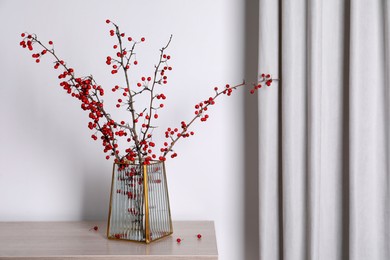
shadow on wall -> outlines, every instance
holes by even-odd
[[[37,94],[36,89],[19,87],[12,91],[23,91],[23,95],[17,92],[12,92],[13,95],[18,97],[20,108],[13,111],[15,118],[21,119],[15,121],[16,128],[22,129],[26,126],[35,126],[30,128],[24,134],[31,143],[25,144],[38,147],[43,144],[49,160],[54,160],[54,164],[58,163],[62,160],[72,165],[67,169],[73,169],[68,172],[67,178],[71,180],[65,183],[69,189],[69,193],[76,192],[81,194],[71,195],[72,198],[79,198],[81,202],[69,200],[65,197],[62,198],[69,208],[74,208],[74,213],[67,214],[67,219],[60,217],[54,220],[87,220],[106,219],[109,205],[109,194],[111,179],[111,172],[112,168],[103,160],[91,160],[91,156],[88,157],[89,152],[89,146],[82,145],[80,138],[77,134],[79,130],[68,127],[68,123],[72,121],[69,111],[64,112],[60,106],[54,106],[52,109],[46,109],[46,106],[50,106],[54,104],[44,102],[40,102],[41,94]],[[64,176],[58,176],[65,172],[61,169],[50,174],[57,175],[62,181]],[[76,182],[81,181],[81,189],[79,183],[74,183],[76,189],[72,190],[71,181]],[[50,89],[50,91],[62,91],[59,89]],[[41,216],[42,220],[47,219],[47,216]],[[23,85],[23,82],[19,80],[17,84]],[[58,216],[57,212],[53,212],[54,216]],[[76,104],[66,104],[61,106],[70,105],[78,105]],[[29,111],[27,117],[25,111]],[[57,115],[61,114],[60,119]],[[80,131],[86,131],[84,128]],[[45,122],[50,122],[50,124],[44,123]],[[76,124],[76,128],[80,125]]]
[[[67,163],[73,164],[69,169],[75,169],[66,176],[76,182],[81,181],[81,190],[79,187],[79,183],[75,183],[75,192],[81,192],[72,198],[77,198],[78,195],[82,203],[73,202],[76,204],[80,204],[79,208],[70,206],[70,208],[75,208],[74,214],[69,214],[71,219],[51,219],[54,220],[99,220],[107,218],[109,202],[109,194],[111,179],[111,166],[107,167],[107,162],[103,161],[100,157],[95,160],[91,159],[89,147],[81,144],[80,136],[76,137],[80,129],[86,125],[77,123],[72,126],[68,125],[69,119],[63,120],[57,116],[60,114],[64,117],[71,117],[71,114],[67,114],[64,105],[55,106],[51,109],[47,109],[37,98],[33,98],[37,91],[32,88],[23,88],[24,95],[18,94],[20,109],[15,110],[14,113],[20,113],[16,117],[24,120],[16,123],[20,123],[20,129],[26,125],[35,126],[30,128],[28,132],[32,143],[39,147],[44,142],[44,147],[56,164]],[[62,198],[64,203],[72,203],[66,198]],[[53,151],[56,152],[60,151],[60,154],[52,155]],[[25,116],[25,111],[29,111],[29,116]],[[50,121],[50,124],[40,123]],[[67,187],[72,188],[67,181]],[[61,89],[54,89],[54,91],[61,91]],[[22,85],[22,81],[17,83]],[[69,105],[77,105],[77,101],[76,103]],[[63,172],[56,173],[55,174],[62,174]],[[72,193],[71,189],[68,193]],[[82,112],[81,110],[76,112]]]
[[[109,200],[110,191],[111,187],[112,167],[106,167],[106,164],[99,162],[103,161],[98,158],[99,163],[85,162],[81,163],[83,170],[84,174],[83,175],[83,187],[82,208],[81,212],[82,216],[82,220],[107,220],[108,216]]]
[[[259,259],[259,210],[258,169],[258,106],[258,97],[246,93],[244,96],[244,135],[243,139],[244,147],[244,188],[244,242],[243,246],[244,250],[244,259],[251,260]],[[245,58],[245,79],[249,82],[253,82],[257,81],[258,67],[259,19],[259,1],[245,0],[245,48],[244,52]]]

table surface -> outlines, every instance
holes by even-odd
[[[171,259],[175,260],[196,259],[218,259],[217,246],[213,221],[179,221],[173,222],[174,233],[170,236],[154,242],[148,245],[141,243],[117,240],[110,240],[106,238],[106,223],[101,221],[83,221],[81,222],[0,222],[0,260],[10,259],[14,260],[19,259],[69,259],[76,260],[80,259],[84,260],[95,259],[101,260],[122,259],[155,259],[164,260]],[[177,237],[182,239],[181,243],[176,242]],[[93,226],[98,226],[98,231],[93,230]],[[202,238],[198,239],[196,234],[201,234]]]

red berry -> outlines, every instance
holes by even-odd
[[[110,156],[107,155],[106,158],[108,161],[110,158]]]
[[[88,230],[93,230],[98,231],[98,226],[95,226],[91,228]],[[117,192],[118,192],[118,191],[117,190]]]
[[[128,41],[132,41],[132,37],[128,37]]]
[[[38,59],[36,59],[36,63],[39,63],[41,61]]]
[[[25,33],[23,33],[22,32],[21,37],[25,37]]]
[[[51,45],[54,43],[51,41],[48,42],[50,46]]]
[[[181,243],[181,239],[179,238],[176,239],[177,243]]]
[[[139,63],[136,61],[134,61],[134,65],[137,65]]]
[[[106,23],[109,24],[110,22],[109,18],[108,20],[107,18]]]
[[[200,239],[201,239],[202,235],[201,234],[197,234],[197,238]]]
[[[144,36],[143,38],[142,36],[141,41],[144,42],[145,40]]]
[[[154,117],[156,120],[158,118],[158,114],[155,114]]]

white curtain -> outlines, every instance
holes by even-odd
[[[269,72],[281,80],[270,88],[261,90],[259,96],[259,253],[261,260],[318,260],[390,260],[390,70],[390,4],[388,0],[259,0],[259,72]]]

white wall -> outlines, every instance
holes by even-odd
[[[146,36],[147,42],[138,49],[139,69],[150,74],[158,55],[158,49],[166,43],[171,33],[175,36],[169,50],[174,68],[166,92],[168,97],[167,108],[161,115],[161,126],[178,124],[182,120],[192,118],[194,104],[212,94],[213,87],[242,81],[243,75],[243,22],[244,2],[237,0],[102,1],[28,1],[0,0],[0,26],[1,30],[0,53],[0,116],[0,221],[44,221],[98,219],[106,219],[107,213],[112,162],[105,160],[100,144],[90,139],[91,132],[87,127],[87,114],[80,109],[78,101],[69,97],[58,85],[56,75],[48,56],[37,65],[31,57],[31,53],[18,46],[21,32],[36,32],[43,41],[53,40],[58,54],[83,75],[92,74],[108,90],[122,78],[111,76],[109,68],[105,64],[105,57],[113,52],[111,47],[113,39],[108,36],[109,26],[104,22],[108,18],[118,23],[127,34],[137,37]],[[177,147],[179,157],[167,163],[172,214],[174,220],[215,220],[221,260],[243,259],[243,202],[242,91],[235,96],[220,100],[210,113],[210,121],[205,124],[198,124],[195,129],[197,133],[192,139],[185,140]],[[107,91],[108,99],[117,97]]]

